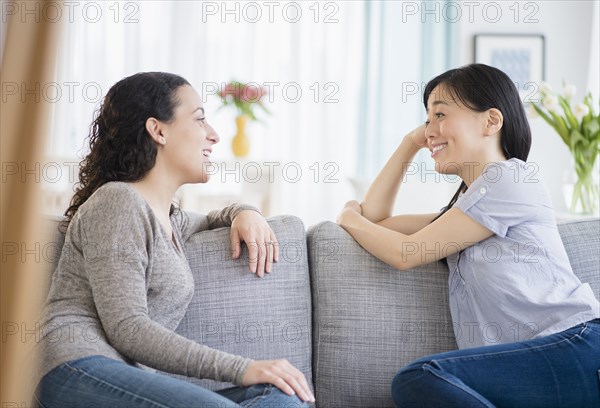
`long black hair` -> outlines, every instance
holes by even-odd
[[[445,89],[452,97],[476,112],[483,112],[494,107],[502,113],[504,119],[500,134],[500,142],[503,153],[507,159],[514,158],[526,161],[531,147],[531,132],[524,108],[520,98],[518,90],[515,85],[505,73],[498,69],[484,64],[471,64],[456,69],[452,69],[436,77],[427,83],[424,91],[423,102],[426,110],[431,92],[439,85],[443,85]],[[451,208],[455,203],[460,195],[468,189],[464,181],[463,181],[447,206],[443,208],[439,215],[435,217],[434,221]]]
[[[176,95],[177,88],[190,84],[183,78],[174,74],[159,72],[143,72],[124,78],[112,86],[106,95],[100,107],[95,113],[95,118],[90,127],[89,140],[89,154],[80,162],[79,180],[69,207],[64,214],[66,218],[60,226],[65,229],[81,205],[102,185],[111,181],[139,181],[155,166],[157,151],[156,145],[146,130],[146,120],[151,117],[167,123],[173,121],[175,109],[180,103]]]

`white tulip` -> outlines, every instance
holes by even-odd
[[[542,82],[540,86],[541,86],[541,90],[543,94],[547,94],[552,92],[552,89],[549,83],[546,82]]]
[[[566,86],[565,84],[563,91],[566,99],[569,100],[570,100],[575,96],[576,92],[576,88],[575,86],[571,84],[567,84]]]
[[[542,101],[542,105],[549,111],[554,111],[558,110],[559,106],[559,102],[557,97],[553,95],[549,95],[544,97]]]
[[[575,107],[573,112],[578,121],[579,120],[580,120],[584,117],[589,114],[590,110],[588,106],[587,105],[583,103],[578,103]]]
[[[539,116],[538,112],[535,109],[532,103],[527,106],[526,112],[527,116],[532,119],[535,119],[539,117]]]

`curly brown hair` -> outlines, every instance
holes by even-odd
[[[187,80],[174,74],[159,72],[143,72],[124,78],[112,86],[106,95],[100,107],[95,113],[95,118],[90,127],[89,140],[89,153],[79,164],[79,179],[69,206],[64,214],[67,218],[61,222],[61,230],[65,231],[78,209],[98,188],[110,181],[137,181],[143,178],[155,164],[157,152],[156,144],[146,130],[146,120],[151,117],[166,123],[173,121],[174,112],[179,103],[176,92],[179,87],[190,84]]]

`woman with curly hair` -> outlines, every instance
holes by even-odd
[[[178,210],[171,203],[176,190],[185,183],[205,183],[210,178],[207,170],[213,146],[219,142],[219,136],[207,122],[201,98],[185,79],[170,73],[138,73],[119,81],[108,92],[91,127],[90,151],[81,164],[79,185],[67,211],[65,242],[46,302],[40,346],[41,362],[34,401],[44,407],[108,406],[113,407],[199,407],[273,406],[303,407],[314,398],[303,374],[285,360],[256,361],[209,348],[179,335],[173,331],[182,319],[193,294],[193,278],[183,251],[183,243],[193,232],[230,225],[233,258],[240,257],[240,241],[249,246],[251,271],[260,276],[270,271],[278,256],[275,235],[262,215],[251,206],[235,205],[203,216]],[[216,392],[158,373],[154,369],[184,375],[234,383],[238,387]]]

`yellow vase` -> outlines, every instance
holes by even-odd
[[[249,140],[246,133],[246,126],[248,118],[246,115],[240,115],[236,117],[236,122],[237,132],[233,139],[232,144],[232,151],[236,157],[245,157],[248,155],[250,148]]]

